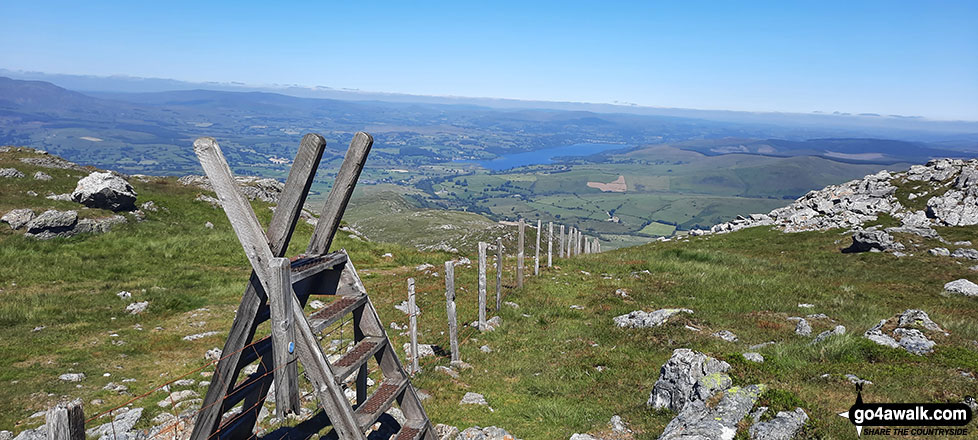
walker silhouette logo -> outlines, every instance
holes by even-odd
[[[856,427],[857,435],[908,435],[937,436],[968,435],[968,428],[953,428],[967,425],[971,421],[972,415],[971,407],[963,403],[864,403],[861,394],[863,384],[856,384],[857,395],[855,404],[846,411],[838,415],[849,419]]]

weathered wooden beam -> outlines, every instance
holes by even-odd
[[[522,289],[524,278],[524,248],[525,226],[525,221],[521,218],[519,221],[519,236],[518,243],[517,266],[517,287]]]
[[[232,174],[228,164],[216,141],[212,138],[198,138],[194,144],[194,149],[207,176],[224,209],[234,231],[244,250],[253,269],[257,273],[265,291],[269,291],[269,268],[275,256],[269,248],[267,238],[247,198],[242,195]]]
[[[46,428],[48,440],[86,440],[85,425],[85,420],[81,401],[77,400],[66,403],[62,403],[48,410],[46,414]]]
[[[558,255],[561,259],[565,257],[564,253],[565,245],[565,225],[560,225],[559,242],[559,250]]]
[[[547,267],[552,267],[553,253],[553,247],[554,231],[553,222],[548,222],[547,248]]]
[[[542,220],[538,220],[536,231],[536,237],[534,269],[534,275],[539,277],[540,267],[540,253],[542,230]]]
[[[484,242],[478,242],[478,308],[478,323],[480,331],[485,331],[487,327],[487,318],[486,314],[487,300],[487,279],[486,275],[487,253],[487,248],[488,244]]]
[[[498,312],[501,307],[502,274],[503,270],[503,243],[502,238],[497,238],[497,247],[496,270],[496,311]]]
[[[445,265],[446,301],[449,330],[449,335],[451,355],[451,364],[455,365],[461,362],[457,336],[457,314],[455,299],[456,298],[454,284],[454,261],[446,261]]]
[[[283,419],[288,414],[298,414],[299,410],[298,376],[297,371],[286,367],[295,362],[296,358],[295,347],[295,330],[291,310],[293,303],[292,298],[291,265],[288,258],[274,258],[270,270],[271,279],[269,283],[272,289],[269,293],[268,298],[271,313],[272,347],[274,362],[276,369],[274,373],[276,417]]]
[[[328,251],[363,168],[373,143],[372,135],[362,132],[357,132],[354,136],[340,169],[337,174],[331,191],[323,206],[320,216],[306,252],[311,255],[317,255],[324,254]]]
[[[409,321],[410,345],[411,367],[410,374],[415,375],[420,371],[419,360],[417,330],[417,313],[415,293],[415,280],[412,278],[408,278],[408,299]]]

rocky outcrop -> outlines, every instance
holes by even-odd
[[[75,189],[71,194],[72,200],[92,208],[106,209],[113,211],[131,211],[135,210],[136,193],[132,186],[120,176],[107,172],[94,172],[79,180]]]
[[[270,203],[276,203],[280,194],[284,189],[284,184],[274,179],[254,176],[236,176],[235,178],[242,193],[250,200],[259,200]],[[206,176],[194,175],[187,175],[178,179],[179,183],[189,186],[194,186],[207,191],[214,191]]]
[[[890,319],[884,319],[864,333],[864,337],[878,344],[894,348],[901,348],[909,353],[921,356],[931,353],[936,343],[927,337],[923,330],[933,334],[947,334],[938,324],[931,320],[926,312],[918,309],[910,309]]]
[[[963,295],[965,296],[972,297],[978,296],[978,285],[966,279],[959,279],[954,281],[949,282],[944,285],[945,293]]]
[[[666,427],[664,431],[657,439],[662,440],[675,440],[710,439],[731,440],[736,436],[737,426],[751,410],[765,388],[763,385],[751,385],[746,387],[733,387],[723,392],[723,396],[715,407],[708,407],[704,401],[696,401],[686,406]]]
[[[21,178],[26,177],[24,173],[14,168],[0,168],[0,178]]]
[[[127,222],[125,217],[118,215],[110,217],[97,219],[79,219],[76,211],[71,210],[67,211],[49,210],[36,216],[32,210],[26,209],[17,209],[9,212],[0,219],[10,225],[12,229],[18,230],[24,228],[26,236],[38,239],[49,239],[59,237],[68,237],[82,233],[105,233],[114,225]]]
[[[773,419],[765,422],[758,421],[750,427],[748,432],[751,440],[790,440],[795,438],[795,437],[808,420],[808,414],[801,408],[796,408],[793,412],[779,411]]]
[[[877,220],[880,214],[887,214],[902,222],[900,227],[885,229],[888,233],[905,232],[936,238],[932,225],[961,226],[978,224],[978,160],[936,159],[924,165],[914,165],[907,172],[895,173],[884,171],[856,180],[810,192],[789,205],[766,214],[753,214],[713,226],[709,231],[691,231],[692,235],[729,232],[751,227],[772,225],[786,232],[835,229],[859,229],[863,223]],[[908,196],[910,200],[929,196],[926,202],[926,211],[912,210],[905,208],[896,197],[896,182],[920,182],[921,190]]]
[[[661,309],[651,312],[646,312],[639,310],[615,317],[614,321],[617,326],[623,328],[647,328],[661,326],[671,317],[680,313],[688,313],[692,314],[693,310],[682,308],[671,308],[669,309]]]
[[[729,364],[706,355],[686,348],[675,349],[670,359],[661,367],[659,378],[655,384],[646,405],[657,409],[662,408],[667,408],[674,411],[680,411],[691,402],[706,400],[718,391],[725,389],[732,384],[731,378],[725,372],[731,368]]]
[[[905,249],[902,244],[894,241],[893,236],[884,231],[874,230],[862,230],[854,233],[852,237],[852,245],[845,251],[850,252],[883,251],[898,250]]]
[[[35,214],[33,210],[29,209],[14,209],[0,217],[0,221],[7,223],[12,229],[16,230],[21,228],[29,223],[34,218]]]

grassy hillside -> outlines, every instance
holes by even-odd
[[[853,374],[873,382],[862,394],[870,402],[956,401],[978,394],[978,329],[975,298],[941,296],[943,283],[958,278],[978,279],[960,260],[929,255],[925,250],[939,244],[919,239],[913,256],[898,258],[886,253],[841,254],[849,240],[838,231],[786,234],[757,227],[736,233],[651,244],[565,260],[515,290],[511,259],[506,262],[504,298],[520,307],[502,306],[502,328],[484,335],[469,327],[461,330],[461,358],[473,365],[455,379],[433,369],[449,363],[447,358],[425,358],[415,384],[432,395],[424,404],[433,421],[463,427],[498,425],[524,439],[568,438],[572,433],[603,430],[612,414],[620,414],[642,438],[655,439],[675,414],[644,406],[662,364],[676,348],[692,348],[730,362],[735,384],[764,383],[771,387],[760,402],[777,410],[802,406],[812,418],[805,438],[852,438],[853,426],[836,415],[854,403],[854,388],[842,375]],[[102,234],[36,242],[0,224],[0,428],[18,431],[44,421],[27,417],[64,396],[84,398],[87,415],[115,406],[205,364],[204,351],[222,345],[250,269],[222,211],[192,200],[199,191],[168,179],[133,181],[141,202],[152,200],[165,209]],[[443,277],[435,275],[451,254],[352,239],[341,233],[333,248],[348,248],[384,323],[407,324],[406,315],[392,307],[406,298],[406,278],[416,277],[422,342],[447,347]],[[923,309],[950,334],[938,339],[935,353],[921,357],[870,343],[860,335],[878,321],[911,308]],[[696,312],[654,329],[618,329],[612,318],[636,310],[649,310],[683,306]],[[476,268],[461,266],[456,269],[460,323],[477,318]],[[789,317],[823,312],[832,320],[810,319],[816,333],[842,323],[849,333],[812,347],[811,339],[795,335]],[[37,183],[29,178],[0,181],[1,207],[45,207],[49,201],[20,194]],[[739,356],[748,346],[769,341],[778,343],[759,350],[767,360],[762,364],[748,363]],[[938,229],[949,241],[973,239],[978,227]],[[292,256],[304,248],[312,227],[301,222],[289,252]],[[139,401],[146,409],[143,423],[162,410],[154,404],[166,395],[158,391]],[[457,404],[466,391],[483,393],[492,408]],[[71,190],[74,176],[43,183],[56,194]],[[129,301],[151,301],[146,313],[131,316],[124,310]],[[101,388],[128,377],[129,395],[119,395]],[[77,384],[58,381],[58,374],[83,371],[88,377]],[[709,336],[717,330],[731,330],[741,339],[732,343]],[[0,167],[14,166],[26,173],[34,170],[1,154]],[[269,220],[267,204],[253,204],[263,223]],[[209,331],[218,333],[188,342],[181,337]],[[397,348],[408,339],[397,331],[389,331]],[[418,271],[421,263],[435,264],[435,271]],[[115,296],[121,290],[132,292],[131,300]],[[799,309],[798,303],[815,304],[813,309]],[[627,299],[615,292],[625,288]]]

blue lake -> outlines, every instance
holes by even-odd
[[[476,163],[485,168],[495,171],[530,165],[549,164],[554,163],[554,158],[565,156],[586,156],[611,150],[632,148],[628,145],[613,144],[583,143],[544,149],[528,152],[515,153],[502,156],[489,160],[465,161]]]

